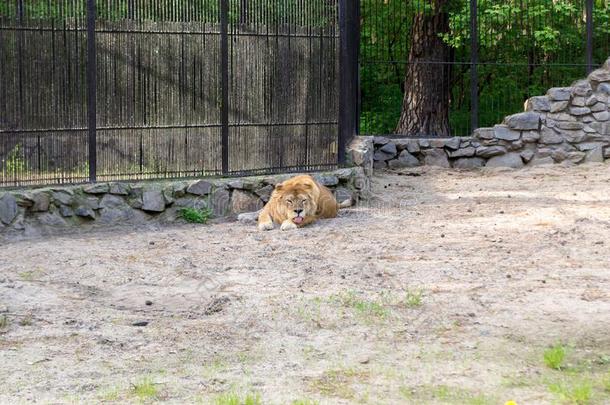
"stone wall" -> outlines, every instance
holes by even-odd
[[[156,221],[163,223],[181,222],[180,209],[187,207],[209,209],[215,218],[231,217],[241,213],[257,211],[267,202],[275,184],[293,176],[295,174],[227,179],[176,180],[172,181],[131,183],[119,182],[0,192],[0,233],[16,232],[33,234],[59,228],[86,227],[121,224],[138,224]],[[353,203],[367,195],[369,183],[361,166],[336,170],[332,172],[312,174],[318,181],[332,189],[340,202],[351,199]]]
[[[524,166],[559,163],[576,164],[587,162],[602,162],[610,157],[610,58],[604,65],[590,74],[587,79],[578,81],[569,87],[550,89],[545,96],[532,97],[526,101],[524,112],[506,117],[502,123],[489,128],[479,128],[471,137],[439,139],[417,139],[376,137],[372,139],[374,145],[373,164],[375,168],[399,168],[429,165],[458,168],[493,167],[507,167],[520,168]]]

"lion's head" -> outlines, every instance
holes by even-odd
[[[298,225],[302,223],[305,218],[316,214],[318,207],[319,190],[317,185],[310,176],[300,176],[299,177],[277,184],[274,191],[281,210],[285,217]]]

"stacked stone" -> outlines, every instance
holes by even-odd
[[[605,158],[610,158],[610,58],[603,67],[591,73],[587,79],[576,82],[571,87],[551,88],[545,96],[533,97],[525,102],[525,112],[506,117],[503,123],[490,128],[478,128],[472,137],[464,138],[430,139],[392,139],[377,137],[373,139],[374,147],[374,168],[398,168],[431,165],[460,168],[489,167],[518,167],[567,162],[575,164],[586,162],[603,162]]]
[[[179,211],[184,208],[209,209],[214,217],[226,217],[245,212],[257,211],[268,201],[275,185],[293,175],[278,175],[265,177],[252,177],[240,179],[217,179],[186,181],[181,180],[150,183],[102,183],[80,186],[71,186],[40,189],[36,190],[0,192],[0,232],[8,230],[23,230],[27,228],[62,227],[80,226],[90,224],[107,225],[111,224],[140,223],[156,219],[161,222],[172,222],[180,219]],[[369,183],[362,167],[353,167],[312,175],[321,183],[331,188],[340,202],[347,200],[354,202],[366,196]]]

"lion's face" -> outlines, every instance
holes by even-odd
[[[296,224],[301,224],[306,217],[315,215],[317,208],[317,204],[313,194],[313,185],[307,182],[294,184],[287,183],[281,184],[276,187],[276,191],[279,195],[279,202],[282,208],[283,213],[287,219],[289,219]]]

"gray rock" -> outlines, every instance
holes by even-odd
[[[39,223],[46,226],[57,227],[62,227],[67,225],[65,219],[61,216],[59,212],[45,212],[37,216],[37,219]]]
[[[383,151],[379,150],[378,150],[374,153],[373,158],[375,162],[379,161],[383,162],[391,159],[395,157],[395,154],[387,153]]]
[[[593,113],[593,117],[598,121],[608,121],[606,120],[610,119],[610,113],[607,111],[603,111],[601,112],[597,112]]]
[[[581,121],[586,124],[595,121],[593,117],[589,115],[587,115],[582,117],[581,116]]]
[[[255,191],[255,194],[259,196],[264,203],[268,202],[274,189],[275,188],[271,185],[267,185]]]
[[[431,149],[424,152],[425,157],[424,158],[424,164],[431,166],[437,166],[446,168],[450,168],[450,163],[448,159],[447,154],[441,149]]]
[[[596,104],[600,101],[596,95],[592,95],[586,99],[585,105],[590,107]]]
[[[122,198],[115,195],[110,194],[106,194],[101,200],[99,204],[100,208],[104,209],[105,208],[128,208],[129,206],[126,201]]]
[[[599,92],[602,94],[610,96],[610,83],[602,83],[598,85],[597,90]]]
[[[609,157],[610,159],[610,147],[606,147],[608,148],[605,148],[603,154],[604,158],[608,159]]]
[[[523,142],[520,140],[516,141],[514,141],[508,144],[507,147],[509,151],[511,151],[520,150],[523,146]]]
[[[525,143],[533,143],[537,142],[540,138],[540,132],[536,131],[523,131],[522,134],[522,141]]]
[[[430,146],[430,141],[427,139],[421,139],[418,141],[419,143],[420,148],[429,148]]]
[[[548,125],[548,120],[559,121],[577,121],[577,119],[573,116],[569,114],[565,113],[557,113],[553,114],[548,114],[547,117],[547,127]]]
[[[483,167],[485,164],[485,159],[476,157],[472,158],[460,158],[454,161],[453,163],[453,167],[457,169],[471,169]]]
[[[46,192],[39,192],[32,195],[33,206],[29,209],[33,212],[45,212],[49,210],[50,203],[51,199],[49,194]]]
[[[251,191],[256,189],[260,187],[260,183],[258,183],[254,181],[248,181],[241,179],[236,179],[238,180],[233,180],[228,183],[228,186],[233,189],[245,190],[249,190]]]
[[[465,148],[459,149],[455,151],[450,151],[449,153],[449,157],[452,158],[466,157],[470,157],[474,156],[476,151],[474,147],[470,146]]]
[[[347,181],[351,179],[353,175],[353,170],[350,168],[342,168],[344,169],[340,169],[333,171],[332,175],[336,176],[339,180],[340,181]]]
[[[552,157],[554,161],[559,163],[565,160],[568,156],[568,152],[563,149],[554,149],[552,153],[551,152],[551,157]]]
[[[572,86],[572,93],[574,96],[578,96],[587,97],[592,93],[592,89],[591,85],[588,80],[580,80],[575,82]]]
[[[385,137],[376,136],[374,137],[373,138],[373,144],[376,146],[381,146],[387,144],[389,141],[389,139]]]
[[[579,116],[588,114],[592,111],[587,107],[571,107],[570,109],[570,113],[573,115]]]
[[[551,104],[550,111],[552,113],[556,113],[560,112],[564,110],[568,107],[569,101],[557,101],[559,102],[554,102]]]
[[[512,130],[505,125],[494,125],[494,137],[497,139],[509,141],[514,141],[520,139],[521,135],[519,131]]]
[[[604,122],[592,122],[588,125],[598,133],[602,135],[610,135],[610,123]]]
[[[396,145],[392,142],[388,142],[380,148],[381,151],[394,156],[397,154],[397,149]]]
[[[588,79],[593,82],[597,83],[606,82],[610,82],[610,71],[605,69],[598,69],[589,74]]]
[[[434,139],[429,139],[430,146],[433,148],[444,148],[448,139],[442,138],[432,138]]]
[[[143,192],[142,201],[142,210],[149,212],[162,212],[165,210],[166,204],[162,191],[158,190],[149,190]]]
[[[224,216],[229,212],[231,205],[231,199],[229,191],[223,188],[218,188],[211,193],[209,201],[209,206],[213,213],[215,217],[220,217]]]
[[[589,151],[605,146],[601,143],[597,142],[582,142],[584,143],[577,144],[576,147],[581,151]]]
[[[263,208],[263,204],[261,200],[257,196],[252,193],[246,191],[240,190],[234,190],[231,199],[231,212],[235,214],[260,210]]]
[[[527,163],[531,161],[535,154],[536,153],[532,150],[528,150],[521,151],[520,155],[524,162]]]
[[[588,163],[596,162],[601,163],[599,162],[604,162],[604,155],[603,148],[601,145],[597,147],[586,152],[586,155],[584,161]]]
[[[320,184],[329,187],[335,186],[339,184],[339,180],[336,176],[332,175],[324,174],[317,174],[313,176],[314,180],[318,182]]]
[[[59,191],[54,191],[52,195],[55,202],[58,203],[65,205],[71,205],[73,200],[73,194],[69,192],[67,192],[63,190],[57,190]]]
[[[100,215],[98,219],[99,223],[110,224],[116,224],[129,222],[134,216],[134,211],[127,205],[121,208],[104,208],[100,210]]]
[[[559,129],[570,130],[579,130],[584,128],[584,124],[580,122],[565,122],[561,121],[563,122],[557,122],[555,128]]]
[[[11,224],[16,217],[18,213],[18,209],[17,202],[14,196],[8,193],[4,193],[0,198],[0,221],[6,225]]]
[[[585,105],[585,101],[586,101],[584,97],[577,96],[572,98],[571,103],[573,106],[580,107],[584,107]]]
[[[204,180],[199,180],[187,186],[187,193],[195,195],[202,196],[210,194],[212,190],[212,185],[213,184],[208,181]]]
[[[462,141],[461,138],[457,137],[455,137],[450,139],[445,142],[445,147],[447,147],[449,149],[456,150],[460,148],[461,142]]]
[[[172,205],[175,201],[174,195],[174,191],[172,186],[168,186],[170,187],[165,187],[162,191],[162,192],[165,202],[166,205]]]
[[[391,160],[388,163],[390,168],[396,169],[397,168],[407,168],[419,166],[420,164],[419,160],[408,152],[407,150],[403,150],[397,159]]]
[[[562,138],[566,141],[570,143],[578,143],[584,141],[584,140],[586,136],[585,132],[582,130],[560,130],[559,133]]]
[[[573,163],[578,164],[583,162],[585,158],[586,154],[586,153],[578,151],[571,151],[567,153],[567,158]]]
[[[492,128],[479,128],[474,131],[474,138],[483,140],[484,139],[493,139],[494,137],[494,129]]]
[[[600,103],[602,102],[590,106],[591,111],[594,112],[598,112],[607,111],[608,109],[606,105],[606,103]]]
[[[343,187],[338,187],[334,192],[335,197],[336,201],[340,204],[344,202],[349,201],[354,204],[355,200],[354,193],[350,189]]]
[[[174,198],[181,198],[186,196],[186,190],[189,184],[184,182],[180,182],[178,183],[174,183],[173,186],[173,194]]]
[[[373,165],[373,168],[376,170],[382,170],[387,168],[388,167],[387,162],[382,160],[378,161],[376,160]]]
[[[548,96],[550,100],[557,101],[565,101],[569,100],[571,96],[572,88],[568,87],[563,87],[565,88],[552,88],[548,90],[547,95]]]
[[[543,156],[535,156],[528,164],[528,166],[532,166],[547,165],[554,164],[555,162],[553,158],[549,156],[541,157]]]
[[[596,131],[592,128],[589,126],[587,125],[583,127],[584,132],[589,133],[596,133]]]
[[[74,211],[71,207],[63,205],[62,204],[59,208],[59,210],[60,214],[64,217],[72,217],[75,215]]]
[[[539,142],[543,144],[559,144],[563,142],[563,137],[557,133],[557,132],[550,128],[544,127],[544,125],[541,131],[540,141]]]
[[[528,99],[525,103],[525,111],[541,111],[548,112],[551,107],[550,99],[546,96],[535,96],[537,97],[532,97]]]
[[[94,184],[88,185],[84,187],[83,186],[83,191],[88,194],[104,194],[109,192],[110,188],[108,184],[106,183],[96,183]]]
[[[117,195],[125,195],[123,196],[129,195],[130,189],[130,185],[125,183],[115,182],[117,183],[114,183],[110,184],[110,188],[109,192],[112,194]]]
[[[490,158],[496,156],[505,154],[508,151],[505,147],[497,145],[493,146],[482,146],[476,149],[476,155],[485,158]]]
[[[517,130],[538,130],[540,127],[540,114],[533,112],[523,112],[506,117],[505,122],[508,127]],[[496,132],[496,138],[498,137]]]
[[[508,154],[493,157],[487,161],[486,167],[494,168],[495,167],[508,167],[517,169],[522,168],[524,164],[520,154],[516,153],[506,153]]]
[[[96,216],[94,210],[86,206],[78,206],[74,211],[75,215],[77,216],[89,219],[95,220]]]
[[[412,154],[420,152],[421,149],[418,141],[416,140],[408,140],[405,145],[406,145],[406,150],[410,153]]]
[[[261,211],[259,209],[258,211],[252,212],[242,213],[238,215],[237,220],[242,223],[250,225],[250,224],[254,224],[258,221],[258,217]]]

